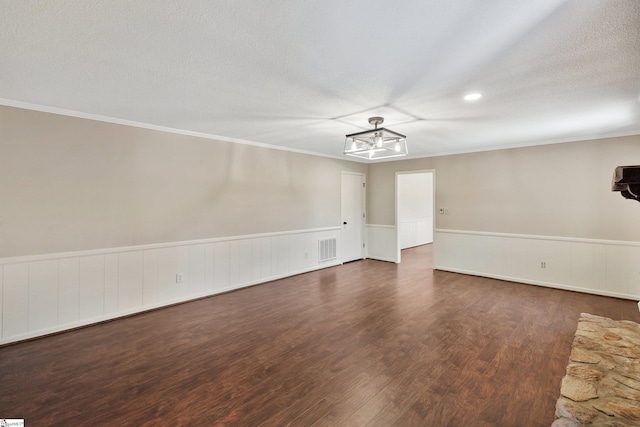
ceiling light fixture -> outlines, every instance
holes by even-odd
[[[378,125],[384,122],[384,117],[372,117],[368,119],[369,124],[375,125],[374,129],[346,135],[344,150],[344,154],[369,160],[405,156],[408,154],[406,140],[406,136],[385,128],[378,128]]]
[[[465,101],[475,101],[480,99],[481,97],[482,99],[482,94],[480,93],[471,93],[464,96],[464,98]]]

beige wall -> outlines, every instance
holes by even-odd
[[[357,163],[187,136],[52,114],[0,106],[0,257],[103,248],[334,226],[340,226],[340,171],[366,172],[367,166]]]
[[[448,207],[450,215],[436,215],[437,228],[603,239],[640,241],[640,204],[609,191],[614,166],[640,163],[640,136],[606,139],[374,164],[369,165],[218,141],[27,110],[0,106],[0,257],[92,249],[333,226],[340,225],[340,171],[368,172],[368,222],[372,224],[395,225],[395,171],[436,169],[436,207]]]
[[[436,228],[583,238],[640,241],[640,203],[625,199],[618,193],[611,192],[611,180],[615,166],[622,165],[640,164],[640,136],[624,137],[428,158],[370,165],[368,175],[369,188],[367,196],[369,223],[394,225],[394,176],[396,171],[436,169],[436,208],[444,207],[449,209],[450,215],[436,215]]]

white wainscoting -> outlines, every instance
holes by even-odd
[[[384,225],[366,224],[367,234],[367,258],[397,263],[399,261],[398,256],[397,235],[396,226]]]
[[[0,259],[0,345],[98,322],[293,275],[339,264],[340,254],[334,259],[323,262],[318,261],[318,240],[335,237],[339,249],[341,227],[316,229],[140,246],[9,258]],[[181,282],[176,278],[179,273],[182,278]]]
[[[512,281],[635,300],[640,299],[640,242],[615,241],[477,232],[437,229],[435,234],[435,260],[434,264],[436,269],[501,279]]]
[[[400,221],[399,226],[399,236],[401,249],[405,249],[434,242],[433,241],[433,218],[422,218],[424,219]]]

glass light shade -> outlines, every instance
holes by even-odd
[[[344,154],[369,160],[405,156],[408,154],[406,140],[406,136],[385,128],[378,128],[347,135],[346,136],[344,150]]]

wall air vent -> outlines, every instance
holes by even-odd
[[[318,241],[318,262],[324,262],[337,259],[337,245],[335,236],[330,238],[320,239]]]
[[[615,168],[612,184],[612,191],[620,191],[624,198],[640,201],[640,165],[635,166],[619,166]]]

